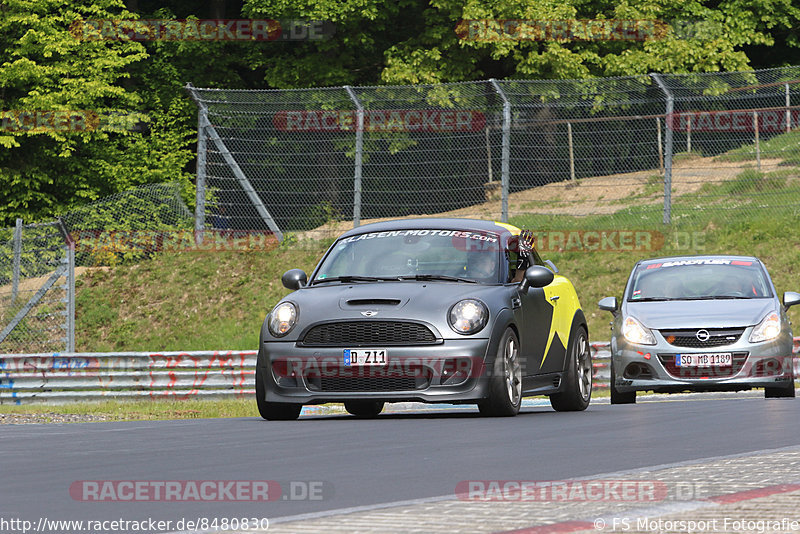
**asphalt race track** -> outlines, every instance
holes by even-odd
[[[721,397],[699,395],[679,398],[660,396],[657,401],[618,406],[594,402],[585,413],[556,413],[548,407],[525,408],[516,418],[483,418],[470,409],[382,415],[377,420],[361,420],[348,416],[313,416],[290,422],[267,422],[257,418],[0,426],[1,479],[0,517],[39,522],[44,516],[48,520],[140,520],[150,518],[172,522],[173,532],[177,521],[204,518],[268,518],[276,529],[289,519],[324,519],[335,526],[337,519],[322,512],[354,508],[369,509],[401,501],[454,500],[457,483],[470,480],[565,480],[776,449],[800,447],[800,402],[795,399],[777,399],[731,394]],[[283,494],[268,502],[83,502],[70,495],[70,487],[75,481],[266,480],[280,482]],[[772,475],[762,469],[759,484],[769,485]],[[800,465],[787,467],[800,483]]]

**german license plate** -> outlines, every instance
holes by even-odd
[[[732,366],[732,353],[708,353],[706,354],[677,354],[675,357],[675,363],[676,367],[728,367]]]
[[[388,351],[385,349],[344,349],[343,354],[343,365],[347,367],[352,366],[369,366],[386,365],[388,360]]]

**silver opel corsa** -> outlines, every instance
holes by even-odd
[[[620,306],[615,297],[606,297],[599,302],[599,307],[613,314],[611,346],[611,404],[635,403],[637,390],[669,393],[687,391],[730,391],[764,388],[766,397],[795,397],[791,327],[786,312],[788,308],[800,302],[800,293],[786,292],[780,300],[763,262],[754,257],[734,256],[683,256],[639,261],[631,271]]]

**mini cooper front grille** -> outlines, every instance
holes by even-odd
[[[348,321],[346,322],[333,322],[316,325],[305,334],[302,340],[302,344],[308,346],[376,346],[425,345],[434,344],[438,342],[435,334],[426,325],[414,322],[396,321]]]
[[[706,348],[717,347],[736,343],[744,332],[744,328],[712,329],[668,330],[660,330],[661,334],[669,344],[676,346],[690,348]]]
[[[659,354],[658,357],[665,369],[671,376],[682,379],[708,379],[732,377],[739,373],[743,367],[748,357],[749,352],[734,352],[732,355],[732,365],[727,367],[718,366],[698,367],[680,367],[676,366],[676,354]]]
[[[417,380],[412,377],[321,377],[319,383],[319,390],[327,392],[369,392],[392,391],[405,391],[418,389]]]
[[[362,367],[343,367],[315,369],[304,374],[305,382],[310,390],[314,391],[337,392],[368,392],[420,390],[429,387],[433,377],[432,370],[424,365],[416,364],[408,364],[400,368],[391,366],[387,367],[370,366]]]

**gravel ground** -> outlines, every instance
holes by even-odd
[[[0,424],[30,424],[53,423],[66,423],[87,422],[106,421],[111,419],[105,415],[83,414],[63,414],[48,412],[46,413],[24,414],[4,414],[0,413]]]

